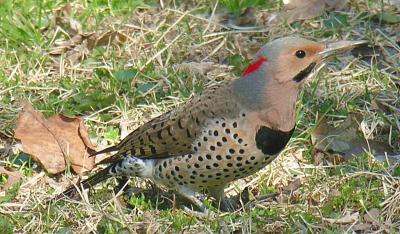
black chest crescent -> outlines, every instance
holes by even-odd
[[[255,138],[257,148],[261,150],[264,154],[269,155],[273,155],[277,154],[285,147],[292,135],[294,131],[295,127],[291,130],[287,132],[272,129],[265,126],[262,126],[257,132]]]

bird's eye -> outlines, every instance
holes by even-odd
[[[297,50],[299,51],[296,51],[295,56],[298,58],[304,58],[306,55],[305,51],[301,50]]]

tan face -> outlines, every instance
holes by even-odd
[[[323,57],[319,54],[326,48],[325,44],[315,42],[301,38],[288,37],[266,45],[259,53],[258,56],[266,58],[268,66],[267,70],[267,76],[273,79],[279,83],[286,83],[291,82],[295,84],[301,84],[313,71],[316,68],[321,64]]]
[[[325,49],[325,46],[322,44],[314,43],[310,43],[310,44],[298,46],[292,46],[287,48],[283,50],[281,54],[279,55],[275,64],[276,68],[276,74],[279,74],[275,78],[280,82],[289,82],[302,83],[313,71],[322,61],[322,57],[319,53]]]

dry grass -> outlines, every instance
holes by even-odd
[[[337,233],[357,231],[364,233],[397,233],[400,229],[400,174],[395,162],[375,161],[373,153],[369,152],[351,160],[336,165],[324,159],[320,164],[314,162],[315,153],[310,140],[311,131],[324,115],[332,126],[336,126],[344,120],[349,113],[359,113],[363,117],[359,127],[366,140],[378,139],[387,142],[399,153],[400,107],[399,98],[399,36],[399,24],[381,24],[371,17],[382,9],[380,4],[352,0],[349,8],[337,14],[347,17],[347,25],[328,28],[323,24],[333,13],[292,25],[268,26],[265,19],[280,7],[277,3],[256,12],[257,25],[263,29],[230,32],[220,21],[210,21],[208,13],[213,12],[215,2],[167,4],[162,8],[147,6],[125,12],[126,6],[95,5],[85,1],[73,1],[71,5],[71,16],[64,16],[65,6],[58,1],[42,8],[42,28],[35,28],[37,17],[35,10],[18,11],[10,16],[22,36],[3,25],[0,52],[0,153],[1,161],[24,172],[25,177],[20,187],[16,186],[15,191],[1,192],[0,196],[11,195],[11,198],[0,201],[0,227],[19,233],[91,233],[184,233],[261,233],[284,232]],[[194,93],[221,80],[236,78],[256,49],[270,39],[290,34],[298,34],[318,40],[335,39],[366,39],[383,48],[385,61],[381,58],[373,65],[347,54],[331,62],[325,72],[306,85],[298,104],[298,126],[293,139],[278,159],[259,173],[237,182],[227,189],[228,194],[234,195],[247,188],[250,201],[243,210],[232,213],[221,213],[215,218],[199,218],[186,213],[176,207],[176,198],[169,193],[154,188],[145,181],[132,179],[130,185],[136,189],[135,196],[127,198],[112,190],[116,181],[110,180],[99,186],[93,197],[84,191],[82,201],[66,200],[57,202],[48,206],[46,202],[76,180],[76,175],[66,174],[55,176],[48,175],[36,164],[26,159],[12,135],[19,108],[19,100],[27,99],[48,116],[60,112],[83,117],[92,130],[91,135],[101,149],[112,144],[143,123],[185,101]],[[135,77],[127,82],[115,82],[109,72],[137,70]],[[96,103],[107,103],[87,107],[85,96],[94,98]],[[73,18],[82,25],[81,31],[68,21],[61,21]],[[385,11],[399,14],[399,9],[384,5]],[[377,101],[387,108],[373,106]],[[101,98],[112,95],[111,101]],[[23,162],[13,160],[17,155]]]

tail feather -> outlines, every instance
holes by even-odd
[[[110,169],[116,166],[117,162],[104,169],[92,176],[76,185],[76,186],[73,185],[57,196],[57,200],[66,197],[75,197],[77,194],[77,188],[82,189],[86,189],[92,187],[97,184],[113,176],[110,172]]]

